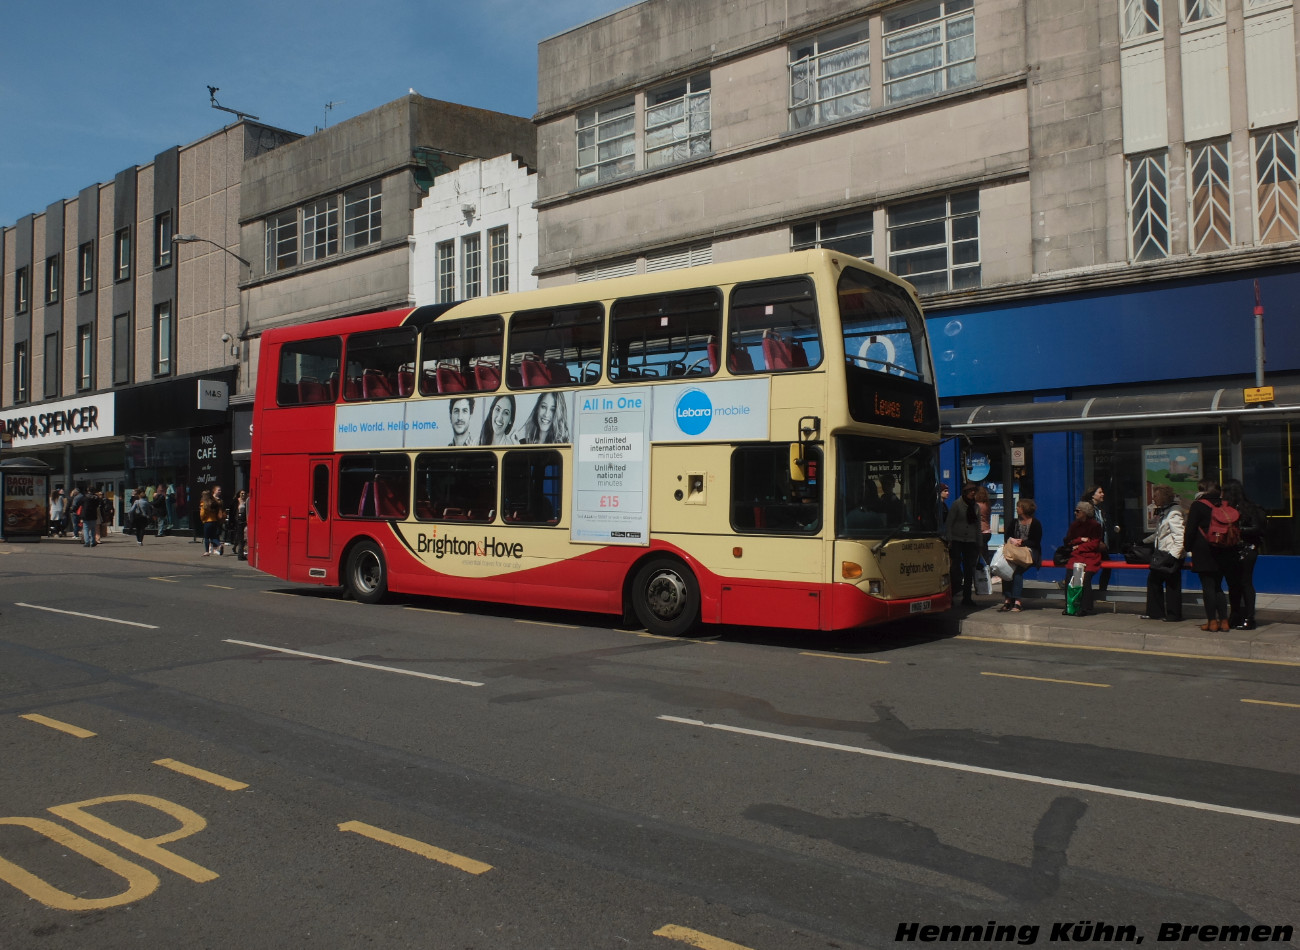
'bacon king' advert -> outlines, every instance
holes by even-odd
[[[0,477],[3,481],[3,533],[5,537],[28,535],[42,536],[47,528],[46,506],[47,498],[47,475],[10,473],[6,472]]]

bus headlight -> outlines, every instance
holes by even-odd
[[[846,580],[855,580],[861,578],[863,573],[862,565],[849,561],[843,561],[841,568],[842,578]]]

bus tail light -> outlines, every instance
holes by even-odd
[[[842,578],[846,580],[854,580],[862,577],[863,570],[861,565],[850,561],[843,561],[841,568]]]
[[[743,554],[743,548],[739,547],[733,547],[732,552],[734,558],[741,558]]]

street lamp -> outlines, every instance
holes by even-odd
[[[242,264],[248,267],[251,275],[253,268],[251,262],[219,243],[195,234],[174,234],[171,239],[173,244],[206,243],[222,251]],[[231,337],[227,332],[223,332],[221,340],[225,344],[229,344],[229,354],[237,359],[241,356],[240,343],[231,341]],[[223,296],[222,313],[224,326],[225,316],[225,296],[226,286],[223,280],[222,288]]]

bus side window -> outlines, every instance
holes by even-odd
[[[805,467],[811,476],[801,483],[790,478],[790,446],[786,444],[740,446],[733,450],[731,469],[731,525],[737,532],[752,532],[813,534],[820,530],[822,521],[822,502],[820,480],[814,473],[820,470],[821,451],[812,445],[804,448]]]
[[[493,452],[478,451],[474,452],[442,452],[421,454],[416,458],[415,481],[415,510],[417,519],[423,521],[456,520],[487,523],[494,519],[497,488],[497,457]]]
[[[339,372],[341,362],[342,342],[336,337],[284,343],[281,348],[277,389],[277,406],[313,405],[333,402],[337,399]]]
[[[604,318],[603,306],[597,302],[568,307],[516,312],[510,319],[507,384],[511,389],[522,389],[591,384],[599,380]]]
[[[557,525],[561,517],[562,475],[562,459],[557,451],[510,451],[505,454],[502,465],[502,517],[506,523],[544,525]]]
[[[344,380],[344,398],[351,401],[363,401],[404,397],[414,393],[414,369],[416,357],[416,331],[408,326],[383,330],[352,334],[347,341],[347,370]]]
[[[503,348],[504,326],[502,317],[493,316],[429,324],[421,333],[421,346],[419,390],[422,395],[493,391],[499,387],[501,358]]]
[[[745,374],[759,369],[770,372],[798,370],[821,364],[822,355],[816,299],[812,282],[805,277],[737,285],[731,293],[727,366],[732,374]]]
[[[338,467],[338,511],[342,517],[398,520],[407,518],[410,492],[410,460],[406,455],[384,454],[348,456],[341,458]]]
[[[718,290],[710,288],[652,297],[618,299],[611,309],[608,367],[609,378],[614,381],[692,376],[712,376],[716,370],[716,336],[721,333],[721,296]]]

